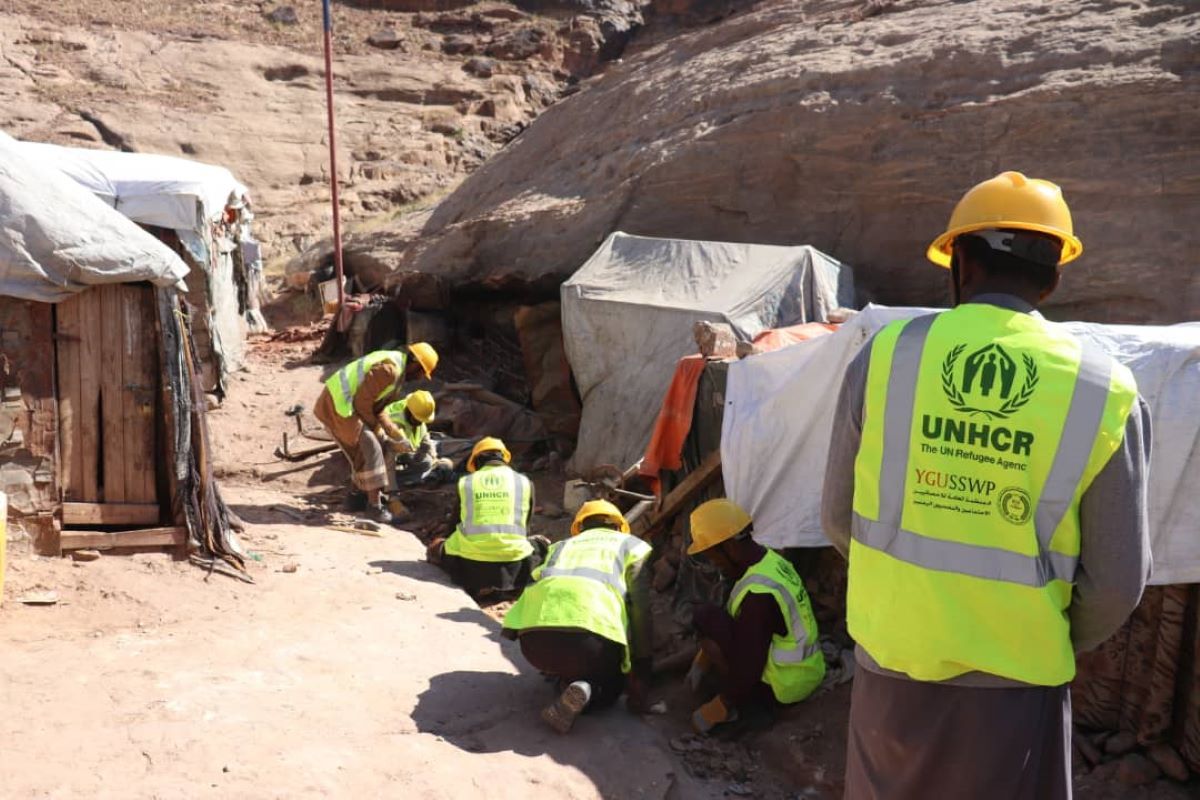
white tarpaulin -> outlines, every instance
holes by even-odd
[[[696,352],[692,325],[699,320],[730,323],[739,336],[749,340],[764,329],[826,319],[828,312],[839,306],[853,306],[853,278],[848,268],[813,248],[647,238],[617,232],[610,235],[588,261],[561,287],[562,315],[566,353],[583,401],[582,419],[572,468],[581,472],[605,463],[625,467],[642,456],[678,358]]]
[[[165,287],[178,283],[188,272],[187,266],[166,246],[57,170],[32,161],[13,139],[0,132],[0,295],[41,302],[59,302],[92,285],[144,281]]]
[[[756,539],[773,548],[827,546],[820,522],[820,501],[833,416],[844,370],[869,337],[892,320],[928,313],[934,309],[868,307],[833,334],[730,364],[721,445],[725,487],[729,496],[749,509],[755,518]],[[1152,414],[1152,452],[1149,506],[1154,567],[1152,584],[1200,583],[1200,422],[1200,323],[1168,326],[1121,326],[1086,323],[1064,323],[1075,336],[1088,337],[1132,371]]]
[[[18,146],[26,157],[45,167],[53,167],[63,172],[134,222],[176,230],[202,231],[206,223],[220,218],[232,196],[240,203],[247,193],[246,187],[236,180],[230,171],[222,167],[164,155],[72,148],[32,142],[19,142]]]

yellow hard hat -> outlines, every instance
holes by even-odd
[[[475,472],[477,468],[475,462],[477,457],[481,454],[487,452],[497,452],[501,453],[503,459],[506,464],[511,462],[511,454],[505,445],[503,441],[495,437],[485,437],[476,443],[468,460],[467,466],[468,472]]]
[[[694,509],[690,516],[692,543],[686,552],[690,555],[695,555],[734,537],[743,531],[752,524],[752,517],[737,504],[725,497],[707,501]]]
[[[1027,177],[1020,172],[1006,171],[971,188],[956,205],[946,231],[928,247],[927,256],[935,265],[950,267],[953,243],[957,236],[977,231],[1004,229],[1033,231],[1051,235],[1061,240],[1062,246],[1058,264],[1063,265],[1077,258],[1083,251],[1082,242],[1074,236],[1072,218],[1059,186],[1049,181]]]
[[[436,404],[433,396],[430,392],[423,390],[411,392],[404,400],[406,408],[418,422],[427,423],[434,419],[436,411]]]
[[[571,536],[580,535],[583,522],[592,517],[601,516],[605,517],[612,521],[622,533],[630,534],[630,527],[624,516],[616,506],[607,500],[593,500],[584,503],[576,515],[571,527]]]
[[[435,349],[427,343],[423,342],[408,344],[408,349],[413,356],[423,369],[427,379],[431,378],[439,360],[439,356]]]

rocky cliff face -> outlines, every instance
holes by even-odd
[[[226,166],[251,188],[268,255],[293,255],[329,229],[327,166],[320,4],[187,0],[27,0],[20,15],[0,12],[0,129],[20,138],[90,147],[108,147],[189,157]],[[563,9],[534,14],[503,2],[475,3],[468,9],[442,11],[432,2],[422,14],[387,11],[376,1],[361,9],[335,4],[335,66],[343,213],[350,225],[444,193],[521,131],[572,82],[598,68],[615,31],[608,28],[609,12]]]
[[[1200,282],[1196,270],[1200,206],[1200,10],[1188,3],[1129,0],[858,2],[767,2],[707,26],[670,37],[640,35],[622,61],[547,112],[433,210],[351,242],[347,259],[363,271],[395,282],[419,272],[443,281],[488,286],[517,282],[550,286],[571,273],[612,229],[648,235],[814,245],[855,266],[863,291],[876,300],[899,305],[945,302],[944,274],[923,260],[925,246],[944,227],[957,196],[974,183],[1007,168],[1054,180],[1063,185],[1086,249],[1082,259],[1070,267],[1050,314],[1102,321],[1167,322],[1200,317]],[[686,20],[689,4],[671,0],[662,13]],[[725,13],[708,2],[699,16]]]

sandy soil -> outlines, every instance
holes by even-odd
[[[550,698],[549,687],[523,663],[513,644],[499,640],[499,625],[422,560],[423,548],[413,535],[396,529],[376,539],[322,528],[319,501],[345,475],[341,463],[330,457],[305,470],[286,469],[270,456],[293,397],[314,394],[319,368],[292,364],[308,345],[256,345],[251,368],[212,419],[228,501],[250,523],[245,536],[253,585],[205,572],[161,553],[103,557],[90,563],[22,556],[10,565],[0,636],[6,656],[0,663],[0,795],[13,798],[302,797],[373,797],[456,798],[483,791],[496,798],[720,798],[726,784],[692,779],[668,741],[684,731],[673,717],[642,721],[620,709],[581,721],[572,737],[559,737],[543,727],[536,713]],[[13,599],[33,589],[53,590],[60,599],[51,607],[24,606]]]

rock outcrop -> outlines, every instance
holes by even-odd
[[[551,287],[571,273],[610,232],[784,244],[809,243],[855,266],[864,294],[895,305],[945,302],[944,274],[923,260],[925,246],[944,226],[956,198],[973,183],[1009,168],[1062,183],[1086,248],[1082,260],[1071,266],[1049,312],[1056,316],[1104,321],[1169,322],[1200,317],[1200,283],[1195,272],[1200,212],[1200,14],[1193,5],[1174,2],[1070,0],[1052,3],[1013,0],[825,2],[767,2],[707,26],[669,37],[639,35],[621,61],[549,110],[433,210],[349,242],[348,263],[380,279],[405,282],[418,272],[442,282],[487,287],[513,282]],[[669,3],[671,14],[686,18],[687,3]]]
[[[86,147],[106,147],[189,157],[228,167],[251,188],[257,216],[256,229],[271,256],[291,257],[329,229],[327,155],[320,4],[200,3],[145,4],[132,0],[29,0],[24,15],[0,14],[0,129],[20,138]],[[343,214],[349,226],[443,194],[515,136],[572,82],[598,68],[604,46],[600,13],[531,13],[505,2],[474,3],[468,10],[398,13],[381,10],[364,10],[335,5],[335,79]]]

